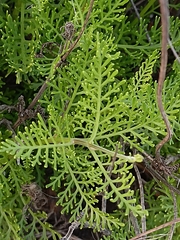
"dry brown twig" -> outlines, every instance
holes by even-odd
[[[155,159],[152,158],[145,153],[142,154],[146,156],[144,160],[146,165],[147,170],[152,174],[152,176],[161,181],[171,190],[175,192],[175,193],[179,195],[180,191],[176,188],[168,183],[166,179],[162,176],[162,172],[166,177],[170,175],[179,181],[176,176],[172,174],[176,167],[177,166],[167,166],[165,162],[162,159],[160,155],[160,151],[163,145],[171,138],[172,134],[172,132],[169,121],[164,109],[162,101],[162,91],[164,80],[166,75],[167,57],[167,48],[169,31],[168,24],[169,13],[168,8],[168,1],[160,0],[161,9],[162,25],[162,46],[161,63],[157,93],[157,100],[159,108],[160,111],[167,128],[167,134],[163,140],[158,144],[157,143],[156,150]],[[146,158],[150,160],[152,167],[147,162]]]
[[[142,237],[154,232],[164,228],[172,225],[173,224],[180,222],[180,218],[177,218],[171,221],[161,225],[145,232],[138,235],[128,240],[138,240]]]
[[[138,167],[137,168],[136,164],[134,164],[134,170],[135,170],[138,181],[140,193],[140,198],[142,210],[145,210],[145,206],[144,195],[144,191],[141,177]],[[146,215],[142,216],[141,221],[142,229],[142,233],[146,232],[146,216],[144,216]],[[144,239],[146,238],[142,238],[142,240]]]
[[[169,38],[169,15],[168,0],[159,0],[161,13],[162,30],[162,34],[161,55],[161,63],[159,77],[158,81],[157,98],[158,107],[159,109],[166,126],[167,132],[167,134],[164,139],[157,144],[156,149],[155,155],[157,160],[160,160],[160,151],[163,145],[171,139],[173,133],[172,132],[169,120],[164,108],[162,100],[162,94],[164,79],[165,81],[167,63],[168,53],[167,54],[168,45],[168,43],[174,55],[178,62],[180,62],[180,59],[175,49],[174,48],[172,43]],[[132,5],[137,16],[140,21],[140,15],[136,6],[133,0],[131,0]],[[148,41],[151,42],[151,39],[147,30],[148,29],[145,29]]]
[[[162,33],[161,53],[161,62],[159,75],[157,91],[157,99],[158,107],[164,122],[166,126],[167,131],[167,135],[158,143],[156,147],[155,156],[156,160],[160,161],[160,151],[163,145],[168,142],[171,138],[173,133],[171,128],[169,120],[164,108],[162,98],[162,93],[164,81],[166,76],[166,72],[168,56],[167,48],[169,36],[169,17],[168,0],[159,0],[160,6],[161,15]]]
[[[138,3],[135,4],[133,0],[131,0],[131,3],[138,18],[140,21],[140,17],[141,18],[138,10],[136,6],[137,4]],[[143,29],[145,30],[147,39],[150,44],[151,42],[151,38],[148,32],[147,28]]]
[[[77,217],[76,221],[72,222],[68,229],[68,231],[65,236],[60,239],[62,240],[70,240],[71,237],[75,229],[79,227],[80,223],[80,219],[83,217],[84,213],[85,212],[81,212],[79,216],[80,217]]]
[[[171,189],[170,191],[172,195],[174,208],[173,207],[174,213],[174,220],[176,220],[178,216],[177,203],[175,194]],[[175,228],[175,223],[171,225],[171,228],[169,233],[168,240],[172,240]]]
[[[174,54],[174,56],[179,63],[180,63],[180,58],[177,53],[170,39],[168,39],[168,42],[173,54]]]
[[[156,147],[155,156],[156,161],[158,162],[162,161],[160,153],[162,146],[166,143],[171,139],[173,134],[168,117],[165,111],[162,100],[162,93],[164,81],[166,76],[166,72],[168,56],[168,52],[167,48],[169,40],[169,7],[168,0],[159,0],[160,6],[161,15],[162,35],[161,56],[161,63],[159,77],[158,82],[157,95],[157,99],[158,107],[162,116],[163,119],[166,126],[167,134],[157,145]],[[175,194],[171,188],[170,190],[171,192],[173,197],[174,209],[174,220],[176,220],[177,216],[177,205],[176,198]],[[173,235],[175,227],[175,223],[171,225],[171,227],[168,239],[169,240],[173,239]]]
[[[173,133],[170,124],[169,120],[164,108],[162,98],[162,93],[164,81],[166,76],[166,72],[168,56],[167,48],[169,40],[169,17],[168,0],[159,0],[161,13],[162,34],[161,53],[161,62],[157,91],[157,99],[158,107],[164,122],[166,126],[167,131],[167,135],[157,144],[155,154],[155,160],[151,158],[151,162],[157,165],[158,165],[158,162],[163,164],[163,166],[160,166],[162,170],[164,165],[161,158],[160,152],[163,145],[168,142],[171,138]],[[168,240],[172,240],[175,227],[175,223],[177,219],[177,205],[176,201],[175,190],[173,186],[169,186],[170,190],[172,194],[174,206],[174,221],[171,222],[171,227],[170,232],[168,238]],[[154,174],[153,175],[165,183],[166,181],[162,176],[155,171],[148,165],[146,167],[151,171],[149,172]],[[151,232],[148,231],[138,235],[136,237],[131,239],[132,240],[139,239],[145,236],[149,233]],[[169,170],[165,168],[164,169],[163,173],[165,173]],[[167,225],[163,224],[162,226],[163,228]],[[155,228],[156,230],[159,228]],[[177,191],[179,192],[178,188]],[[168,185],[170,184],[165,184]]]

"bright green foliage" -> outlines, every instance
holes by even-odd
[[[6,23],[2,31],[2,40],[4,52],[4,55],[10,67],[11,71],[15,70],[17,74],[17,83],[20,83],[23,72],[25,74],[32,70],[31,69],[33,64],[34,54],[34,49],[38,46],[39,40],[37,29],[38,25],[38,21],[32,18],[28,19],[28,10],[25,9],[26,5],[22,2],[19,10],[20,10],[21,15],[19,16],[15,14],[19,14],[14,12],[13,16],[12,14],[6,13]],[[33,41],[36,39],[38,41]],[[31,25],[28,23],[31,22]],[[33,31],[33,36],[32,34]]]
[[[21,185],[35,181],[41,185],[45,184],[57,192],[58,198],[57,202],[62,208],[62,213],[70,214],[70,221],[74,221],[83,211],[83,215],[80,220],[81,226],[86,223],[97,230],[104,229],[112,229],[112,237],[116,239],[131,238],[126,227],[129,213],[140,218],[148,212],[142,210],[138,202],[138,198],[131,188],[135,178],[132,173],[133,163],[142,161],[141,155],[131,155],[132,148],[154,154],[154,147],[165,134],[165,127],[156,105],[156,93],[157,83],[152,76],[157,70],[159,62],[160,37],[159,18],[155,19],[154,25],[149,32],[152,38],[152,44],[147,42],[145,28],[147,19],[143,20],[138,24],[130,18],[125,17],[125,11],[129,1],[125,0],[103,1],[95,1],[88,25],[76,49],[70,54],[67,64],[55,72],[54,68],[60,57],[57,47],[53,53],[45,52],[45,57],[40,59],[34,57],[44,42],[55,42],[64,45],[62,34],[66,21],[72,21],[77,29],[76,37],[84,21],[89,5],[83,1],[74,0],[57,4],[44,0],[34,1],[19,1],[12,15],[0,8],[2,24],[0,50],[3,49],[3,56],[4,60],[0,65],[7,69],[7,73],[15,72],[17,83],[27,78],[32,79],[34,89],[48,76],[51,80],[48,84],[48,88],[41,101],[46,110],[48,117],[44,119],[40,116],[24,128],[20,129],[15,138],[10,138],[6,132],[1,136],[0,161],[0,209],[1,213],[0,222],[0,232],[4,239],[35,239],[40,235],[40,239],[47,239],[46,232],[50,232],[54,240],[61,237],[50,225],[42,221],[45,217],[43,212],[31,212],[33,222],[27,223],[22,210],[28,202],[21,193]],[[175,63],[164,86],[164,101],[175,135],[175,146],[166,145],[164,152],[179,151],[177,142],[180,124],[179,75],[179,67]],[[102,212],[99,199],[102,195],[110,202],[116,206],[116,211],[109,213]],[[163,207],[159,206],[154,210],[156,201],[150,198],[151,194],[151,185],[147,190],[148,194],[149,210],[155,217]],[[176,27],[180,22],[176,19],[172,19],[171,35],[175,45],[179,42],[179,38]],[[120,139],[123,144],[119,147],[111,173],[109,169],[112,164],[112,158],[115,154],[116,146]],[[47,169],[52,169],[51,174],[46,180],[44,174]],[[169,199],[161,198],[163,203]],[[125,153],[120,149],[125,146]],[[17,165],[20,159],[22,164]]]
[[[35,71],[34,66],[34,61],[37,50],[41,43],[49,41],[56,42],[62,41],[59,28],[64,22],[64,15],[68,14],[68,9],[62,9],[60,4],[57,13],[54,4],[48,4],[48,1],[39,1],[34,1],[30,2],[26,1],[17,1],[16,5],[14,9],[13,14],[7,12],[3,20],[2,15],[0,18],[4,24],[1,30],[2,38],[2,44],[4,58],[7,62],[9,66],[8,73],[15,71],[17,79],[16,82],[19,83],[25,78],[27,81],[27,73],[34,76]],[[70,6],[67,4],[67,8]]]

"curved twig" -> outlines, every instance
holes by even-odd
[[[178,218],[176,219],[161,225],[153,229],[149,230],[144,233],[142,233],[128,240],[137,240],[144,236],[156,231],[157,231],[164,228],[172,225],[173,224],[180,222],[180,218]]]
[[[158,81],[157,94],[157,99],[158,107],[162,116],[163,119],[166,126],[167,131],[167,135],[157,144],[155,154],[155,158],[158,160],[160,160],[160,151],[163,145],[171,139],[173,133],[172,132],[172,131],[169,120],[164,108],[162,100],[162,93],[163,85],[166,74],[167,63],[168,55],[167,48],[169,36],[169,24],[168,20],[169,16],[168,4],[168,0],[159,0],[161,13],[162,32],[161,55],[161,63],[159,77]]]

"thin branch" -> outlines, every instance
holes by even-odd
[[[128,240],[137,240],[144,236],[159,230],[172,225],[173,224],[180,222],[180,218],[178,218],[176,219],[161,225],[157,227],[147,231],[144,233],[142,233]]]
[[[133,0],[131,0],[131,3],[138,18],[140,21],[140,17],[141,18],[137,8]],[[151,38],[148,32],[147,28],[145,28],[146,36],[148,40],[149,44],[151,42]]]
[[[171,190],[175,193],[179,195],[180,195],[180,190],[176,188],[172,185],[161,175],[150,166],[146,159],[144,159],[144,160],[146,167],[146,168],[150,174],[154,177],[155,180],[159,180],[160,181],[164,184]]]
[[[180,58],[177,53],[170,39],[168,39],[168,42],[171,49],[175,57],[180,64]]]
[[[89,19],[90,15],[91,14],[94,1],[95,0],[91,0],[89,7],[88,13],[87,13],[85,21],[83,26],[78,36],[74,42],[70,47],[68,51],[63,55],[59,63],[57,63],[56,67],[60,67],[59,66],[61,63],[61,61],[64,62],[68,56],[75,47],[80,39],[85,29]]]
[[[172,198],[173,198],[174,212],[174,220],[176,220],[178,216],[177,203],[175,194],[171,189]],[[168,240],[172,240],[174,231],[175,229],[175,223],[171,225],[171,228],[169,234]]]
[[[65,236],[60,239],[63,240],[70,240],[72,235],[74,231],[74,230],[78,228],[80,224],[80,222],[79,222],[82,217],[83,217],[84,213],[85,212],[81,212],[79,216],[77,217],[76,221],[72,222],[70,226],[69,227],[68,231]]]
[[[138,235],[140,234],[140,230],[138,222],[137,217],[136,218],[132,212],[131,210],[129,216],[129,217],[132,224],[134,228],[135,234]]]
[[[68,145],[73,145],[71,144],[84,146],[87,147],[91,152],[91,150],[94,151],[100,151],[109,155],[113,157],[114,155],[114,151],[112,151],[108,149],[107,149],[95,144],[89,143],[87,139],[77,138],[74,138],[70,139],[66,139],[68,140],[67,146]],[[141,162],[143,160],[141,155],[137,154],[133,156],[128,156],[118,153],[117,153],[116,157],[131,162],[138,161],[136,162]],[[66,140],[64,137],[64,142],[63,146],[65,146],[66,145],[65,140]]]
[[[132,211],[130,211],[129,216],[129,218],[134,228],[135,233],[136,235],[141,233],[138,221],[137,216],[134,215]],[[133,155],[137,154],[136,153],[136,149],[133,149]],[[128,197],[128,199],[132,199],[132,197]],[[127,188],[125,192],[129,191],[127,190]],[[135,164],[132,165],[135,166]]]
[[[169,17],[168,0],[159,0],[161,13],[162,33],[161,53],[161,63],[159,77],[158,81],[157,94],[157,99],[158,107],[159,109],[167,129],[167,134],[164,139],[159,142],[156,147],[155,155],[155,159],[160,160],[160,151],[163,145],[171,139],[173,132],[172,134],[171,126],[164,108],[162,100],[162,92],[164,81],[166,76],[166,72],[168,55],[167,48],[169,36],[169,20],[168,22]]]
[[[144,191],[142,181],[141,176],[139,172],[139,170],[136,165],[137,164],[132,165],[134,166],[134,170],[135,170],[138,181],[140,193],[140,197],[142,210],[145,210],[145,206],[144,195]],[[146,216],[144,216],[146,215],[142,216],[141,220],[142,226],[142,233],[146,232]]]

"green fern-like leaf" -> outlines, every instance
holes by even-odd
[[[19,231],[19,225],[17,224],[17,220],[13,213],[12,209],[4,209],[0,204],[0,213],[1,211],[0,220],[1,226],[0,231],[1,237],[6,240],[11,239],[13,237],[14,239],[21,240],[18,233]]]
[[[38,35],[36,29],[37,25],[36,21],[32,19],[32,23],[30,27],[25,21],[25,15],[29,14],[28,13],[25,9],[25,4],[22,3],[21,8],[21,17],[17,19],[18,20],[13,19],[11,15],[7,13],[7,17],[6,24],[2,33],[2,39],[3,43],[4,53],[6,56],[6,60],[13,71],[13,68],[16,73],[17,73],[17,83],[20,83],[21,79],[22,73],[27,73],[32,70],[33,61],[35,53],[35,48],[37,47],[38,41],[35,42],[34,39],[38,39]]]
[[[89,22],[84,33],[77,46],[69,56],[65,65],[60,69],[55,69],[56,63],[60,58],[59,47],[50,54],[41,59],[34,59],[34,56],[45,42],[55,42],[64,45],[62,34],[64,23],[72,19],[78,33],[84,22],[84,15],[87,11],[89,6],[82,1],[69,1],[65,7],[61,9],[61,4],[51,3],[46,0],[38,1],[32,0],[33,5],[27,8],[25,3],[11,15],[7,13],[7,22],[2,24],[2,39],[4,52],[10,71],[15,71],[20,82],[20,77],[26,74],[39,81],[43,81],[45,77],[49,78],[48,88],[41,102],[47,110],[49,118],[45,120],[40,116],[13,139],[8,139],[1,143],[0,202],[3,207],[3,215],[0,219],[0,223],[5,222],[1,229],[3,235],[10,223],[12,227],[7,236],[11,235],[15,238],[20,235],[22,239],[34,239],[38,236],[42,239],[47,239],[47,230],[54,239],[61,237],[49,225],[39,220],[45,214],[31,212],[32,222],[28,225],[23,218],[20,210],[26,203],[21,194],[21,185],[34,179],[33,171],[38,171],[36,181],[42,181],[39,166],[45,171],[50,169],[53,173],[47,180],[47,186],[57,192],[58,198],[57,202],[62,208],[62,212],[71,215],[70,221],[74,221],[82,214],[80,221],[82,228],[87,222],[89,227],[99,230],[103,228],[116,229],[112,236],[118,239],[126,235],[123,231],[117,232],[117,227],[123,227],[127,220],[125,217],[131,213],[136,216],[142,216],[148,212],[142,210],[136,201],[136,196],[131,189],[134,179],[131,170],[135,161],[142,161],[141,155],[127,156],[119,149],[115,155],[115,147],[121,137],[128,152],[132,146],[141,151],[148,150],[152,152],[158,138],[165,134],[165,127],[160,115],[157,110],[155,95],[157,84],[152,81],[152,75],[160,55],[156,49],[160,48],[159,39],[160,34],[159,23],[159,18],[155,19],[154,27],[150,31],[154,44],[147,43],[145,30],[147,20],[140,20],[139,31],[135,28],[136,22],[130,23],[123,14],[127,0],[115,1],[95,1],[93,10]],[[178,97],[179,92],[178,77],[178,66],[174,66],[173,77],[167,78],[164,89],[164,103],[171,122],[174,128],[179,129],[179,111],[180,103]],[[100,200],[104,198],[116,207],[116,211],[109,213],[103,212]],[[171,29],[174,41],[178,44],[179,36],[175,28]],[[112,164],[112,157],[115,158],[112,171],[108,170]],[[36,33],[31,38],[27,39],[32,32]],[[177,19],[173,25],[178,27]],[[14,209],[13,213],[7,209]],[[177,80],[173,82],[174,75]],[[36,227],[40,226],[41,231]],[[11,42],[15,43],[13,47]],[[178,131],[176,135],[178,140]]]
[[[25,133],[19,133],[19,137],[16,137],[16,142],[9,140],[3,144],[4,149],[9,146],[9,152],[12,154],[16,154],[16,158],[21,156],[22,159],[26,159],[26,162],[30,162],[34,165],[44,163],[44,166],[52,165],[55,170],[58,169],[58,176],[51,177],[51,183],[47,186],[57,190],[59,187],[65,187],[65,191],[58,193],[59,199],[58,203],[63,207],[63,212],[71,212],[72,216],[71,220],[75,220],[82,210],[82,207],[85,203],[85,207],[83,210],[85,214],[84,218],[88,219],[89,211],[91,212],[91,220],[89,223],[92,227],[95,221],[99,227],[100,221],[104,223],[103,227],[105,227],[105,221],[109,228],[113,224],[118,225],[116,224],[123,225],[119,220],[112,218],[106,214],[106,221],[104,220],[105,216],[103,212],[99,211],[96,207],[97,201],[96,196],[105,189],[109,185],[111,191],[104,196],[111,201],[116,202],[121,201],[120,208],[125,208],[127,215],[131,210],[135,215],[143,213],[139,206],[133,206],[132,203],[135,203],[135,199],[129,199],[129,197],[133,197],[133,191],[128,190],[133,182],[132,174],[129,173],[129,169],[133,166],[127,168],[128,157],[124,156],[124,160],[116,163],[114,173],[122,176],[112,181],[106,170],[108,163],[102,164],[103,159],[107,159],[107,155],[101,153],[99,157],[94,150],[95,146],[90,148],[90,152],[86,152],[85,158],[81,157],[83,148],[74,148],[73,139],[63,138],[60,129],[57,128],[59,125],[52,122],[49,123],[50,129],[45,125],[41,117],[37,127],[34,122],[31,126],[31,130],[26,129]],[[59,137],[51,135],[51,127],[53,127],[56,126],[56,132],[59,136]],[[118,166],[124,163],[123,167],[117,170]],[[59,139],[63,140],[59,143],[55,142]],[[37,130],[41,132],[40,136],[37,132]],[[121,193],[126,189],[127,193]],[[105,183],[101,180],[106,178]],[[111,159],[109,155],[108,162]],[[62,186],[62,180],[65,180]],[[118,184],[120,187],[116,188]]]

